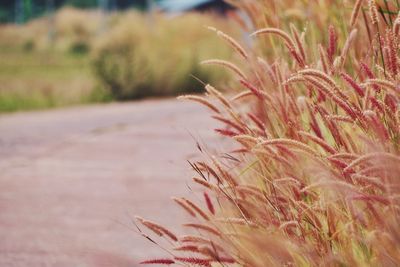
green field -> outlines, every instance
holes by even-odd
[[[82,54],[76,55],[66,52],[53,51],[49,50],[45,51],[24,51],[19,48],[0,47],[0,111],[14,111],[24,109],[32,109],[52,107],[70,105],[102,100],[103,96],[96,87],[90,68],[89,56]]]

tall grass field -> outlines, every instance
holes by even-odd
[[[166,258],[143,259],[143,265],[205,266],[400,266],[400,91],[399,87],[400,67],[399,47],[400,43],[400,5],[395,1],[362,0],[352,1],[261,1],[253,0],[232,2],[242,14],[247,14],[247,21],[240,16],[234,18],[249,34],[250,42],[244,42],[216,29],[215,34],[235,52],[230,58],[214,58],[201,62],[211,68],[221,68],[234,75],[234,84],[229,94],[220,93],[224,82],[205,85],[206,95],[183,95],[179,99],[194,101],[205,106],[221,126],[214,131],[231,142],[233,149],[212,154],[207,148],[207,144],[198,146],[199,152],[204,154],[204,161],[190,162],[194,175],[191,187],[193,198],[172,197],[174,201],[189,218],[174,229],[168,229],[161,224],[138,216],[136,221],[138,232],[166,252]],[[183,231],[185,235],[175,234]]]

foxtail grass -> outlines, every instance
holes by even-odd
[[[175,247],[190,244],[190,250],[175,249],[170,260],[191,266],[400,266],[400,139],[399,38],[398,7],[378,1],[357,1],[339,16],[335,10],[317,16],[318,5],[310,3],[310,9],[308,30],[299,29],[295,24],[277,18],[277,11],[292,4],[301,11],[301,1],[283,1],[274,5],[268,1],[232,1],[251,18],[254,33],[250,35],[254,45],[242,52],[243,44],[221,35],[237,52],[236,62],[212,59],[205,62],[221,65],[237,74],[236,95],[229,99],[209,89],[206,98],[186,97],[210,108],[215,119],[222,124],[217,131],[239,148],[233,152],[210,156],[206,153],[204,162],[191,163],[198,177],[192,178],[206,198],[198,198],[196,203],[183,199],[175,199],[186,211],[190,210],[192,221],[183,224],[198,229],[198,235],[179,237]],[[322,1],[321,5],[327,5],[334,1]]]

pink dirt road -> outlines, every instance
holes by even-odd
[[[135,227],[129,219],[136,214],[160,222],[167,226],[173,226],[185,218],[185,214],[170,200],[171,195],[186,196],[190,193],[187,183],[194,174],[186,161],[196,157],[196,142],[192,135],[206,143],[217,143],[212,130],[214,126],[204,108],[196,104],[179,102],[175,100],[150,100],[134,103],[101,105],[36,112],[26,112],[0,116],[0,266],[55,266],[59,267],[110,266],[138,266],[141,260],[168,255],[134,232]]]

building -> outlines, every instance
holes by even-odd
[[[217,11],[223,13],[231,7],[222,0],[161,0],[158,5],[164,10],[175,13],[193,10],[212,10]]]

